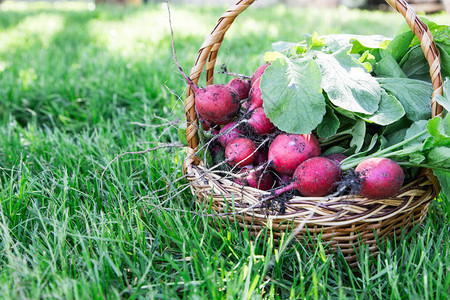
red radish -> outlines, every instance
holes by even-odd
[[[387,158],[374,157],[366,159],[359,164],[355,169],[359,176],[362,182],[362,186],[359,194],[364,197],[377,199],[380,198],[387,198],[395,196],[403,185],[404,175],[402,168],[395,162]]]
[[[246,185],[263,190],[270,190],[274,185],[275,181],[273,177],[270,173],[266,172],[257,171],[255,172],[248,172],[246,171],[253,170],[255,166],[249,165],[243,167],[241,173],[245,176],[241,179],[236,181],[236,182],[242,185]]]
[[[313,157],[306,160],[297,167],[293,176],[293,181],[289,184],[273,191],[271,195],[265,199],[269,200],[286,192],[295,189],[304,196],[313,197],[322,197],[327,195],[336,188],[336,186],[340,178],[341,173],[341,169],[335,162],[323,157]]]
[[[340,153],[335,153],[328,155],[325,157],[333,161],[339,165],[341,162],[342,161],[347,158],[347,155]]]
[[[288,175],[284,174],[280,174],[277,179],[279,185],[285,185],[291,182],[292,181],[292,177]]]
[[[222,146],[225,147],[231,142],[235,139],[239,137],[243,134],[236,126],[237,122],[231,122],[223,126],[219,133],[219,141]]]
[[[239,96],[234,88],[227,85],[222,85],[218,84],[214,85],[210,85],[204,88],[194,87],[192,82],[191,87],[194,91],[195,97],[195,101],[198,112],[205,120],[216,124],[223,125],[228,123],[238,114],[240,107],[240,103]]]
[[[262,149],[259,149],[258,154],[254,162],[254,164],[255,166],[263,164],[267,162],[268,160],[268,149],[264,148],[260,148]]]
[[[173,55],[176,65],[194,93],[195,105],[199,115],[205,120],[211,123],[222,125],[229,123],[239,112],[241,104],[238,92],[232,87],[228,85],[218,84],[211,85],[201,88],[194,83],[184,72],[178,62],[175,51],[172,27],[171,26],[172,47]]]
[[[333,161],[327,158],[321,157],[314,157],[306,160],[298,166],[293,175],[295,189],[305,196],[315,196],[320,197],[328,195],[332,190],[336,188],[336,183],[340,180],[341,171],[340,167]]]
[[[226,161],[229,165],[234,166],[241,167],[252,164],[256,157],[258,153],[256,144],[248,138],[237,138],[227,145],[225,149],[225,153]]]
[[[319,156],[321,152],[319,144],[314,135],[310,134],[279,134],[272,142],[269,148],[269,162],[272,162],[274,169],[281,174],[292,175],[297,167],[304,161],[309,158]]]
[[[254,82],[261,77],[265,70],[269,65],[269,63],[266,63],[266,64],[259,66],[254,72],[251,78],[251,84],[253,87]]]
[[[207,131],[211,129],[211,128],[215,126],[213,125],[209,122],[205,120],[199,115],[198,116],[199,122],[201,123],[203,130]]]
[[[241,101],[242,100],[248,98],[250,88],[251,88],[250,82],[251,81],[239,78],[237,78],[237,77],[232,79],[228,82],[228,85],[234,88],[238,93]]]
[[[255,109],[258,107],[262,107],[263,103],[261,91],[260,86],[260,79],[258,78],[252,85],[252,86],[249,92],[249,97],[248,101],[250,102],[250,107],[247,109],[250,111]]]
[[[248,120],[248,125],[256,135],[263,135],[273,133],[276,129],[276,128],[272,122],[268,119],[262,107],[259,107],[252,111],[250,118]]]

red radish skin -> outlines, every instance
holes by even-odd
[[[328,155],[325,157],[331,160],[339,165],[341,162],[342,161],[347,158],[347,155],[340,153],[336,153]]]
[[[295,189],[300,192],[303,196],[314,197],[322,197],[328,195],[336,186],[340,178],[341,173],[341,169],[335,162],[323,157],[314,157],[304,161],[304,162],[297,167],[290,183],[281,187],[272,191],[271,195],[264,200],[272,199],[284,193]]]
[[[193,88],[195,95],[195,101],[198,112],[206,121],[220,125],[224,125],[230,122],[238,114],[241,105],[238,93],[235,89],[227,85],[215,84],[217,85],[212,85],[202,88]]]
[[[246,185],[266,191],[272,189],[274,185],[275,181],[272,175],[268,172],[264,172],[258,171],[254,172],[250,172],[246,174],[245,173],[250,170],[254,170],[254,166],[250,165],[243,167],[241,172],[239,172],[245,174],[244,176],[241,180],[236,180],[237,183],[242,185]]]
[[[249,92],[249,97],[248,101],[250,102],[250,106],[249,106],[248,110],[251,111],[259,107],[261,107],[263,106],[263,102],[262,97],[260,86],[260,79],[258,78],[252,85],[252,86]]]
[[[404,181],[404,173],[401,167],[395,162],[387,158],[381,158],[376,157],[372,158],[369,158],[361,162],[354,170],[359,173],[362,184],[360,195],[364,197],[376,199],[392,197],[396,195],[402,186]]]
[[[268,149],[263,148],[258,150],[258,154],[254,162],[255,167],[256,166],[264,164],[268,161]]]
[[[272,162],[274,169],[281,174],[292,175],[297,167],[305,160],[312,157],[320,156],[321,152],[319,144],[314,135],[310,134],[279,134],[272,142],[269,148],[269,162]]]
[[[199,122],[201,123],[203,130],[207,131],[211,129],[211,128],[215,126],[213,125],[209,122],[205,120],[199,115],[198,116]],[[198,110],[197,113],[198,115]]]
[[[241,137],[243,133],[236,127],[237,122],[231,122],[223,126],[219,133],[219,143],[224,147],[225,147],[231,142],[235,139]]]
[[[267,63],[266,64],[259,66],[254,72],[251,78],[251,84],[253,87],[254,82],[260,78],[264,72],[266,68],[271,64]]]
[[[262,107],[258,107],[252,112],[247,124],[252,130],[255,134],[260,135],[266,135],[272,133],[276,130],[276,128],[272,122],[268,119]]]
[[[322,197],[327,195],[335,189],[336,185],[340,178],[341,174],[341,168],[333,161],[323,157],[314,157],[306,160],[298,166],[293,175],[294,183],[294,188],[304,196],[318,197]]]
[[[278,183],[280,186],[288,184],[292,181],[292,177],[288,175],[284,174],[280,174],[278,177]]]
[[[203,119],[211,123],[219,125],[224,125],[230,122],[239,112],[241,104],[238,92],[232,87],[228,85],[216,84],[211,85],[201,88],[194,83],[185,73],[181,67],[177,59],[175,49],[172,27],[170,23],[173,58],[180,72],[194,93],[195,104],[198,114],[200,114]]]
[[[232,79],[228,82],[228,85],[232,87],[238,92],[241,101],[242,100],[248,98],[250,87],[251,89],[250,81],[248,80],[242,79],[237,77]]]
[[[253,141],[248,138],[237,138],[227,145],[225,149],[225,155],[227,163],[231,166],[244,167],[242,166],[251,165],[255,159],[257,157],[258,153],[256,145]]]

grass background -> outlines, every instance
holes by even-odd
[[[143,126],[168,123],[155,116],[176,120],[183,115],[182,98],[185,86],[172,60],[167,14],[163,6],[128,7],[100,6],[94,9],[85,3],[26,4],[6,2],[0,8],[0,122],[0,298],[17,299],[59,298],[63,299],[170,298],[237,298],[444,299],[450,297],[449,201],[440,198],[433,202],[427,219],[418,229],[398,242],[388,241],[375,261],[362,252],[360,267],[352,271],[338,256],[334,259],[324,257],[322,248],[306,252],[301,242],[293,243],[281,256],[270,238],[249,239],[248,233],[230,222],[226,231],[210,226],[211,217],[204,216],[179,178],[184,152],[177,149],[163,149],[140,155],[125,155],[106,167],[120,153],[143,150],[177,139],[175,128]],[[404,20],[397,13],[360,11],[345,9],[289,9],[277,6],[268,8],[251,8],[238,18],[227,34],[216,65],[224,63],[235,72],[250,74],[263,60],[263,54],[277,40],[296,41],[302,39],[304,33],[316,31],[320,34],[343,33],[393,35]],[[177,52],[181,64],[187,71],[193,64],[199,47],[225,8],[212,7],[171,6]],[[434,15],[429,18],[436,22],[448,24],[448,15]],[[217,75],[217,82],[226,82],[228,78]]]

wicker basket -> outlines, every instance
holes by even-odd
[[[212,209],[218,217],[237,221],[241,227],[247,227],[250,233],[257,234],[264,228],[270,227],[275,237],[280,237],[285,231],[302,224],[296,232],[299,239],[307,234],[313,237],[320,235],[321,242],[326,244],[326,248],[334,252],[340,248],[347,262],[353,265],[357,264],[357,256],[361,243],[365,244],[373,255],[378,254],[377,239],[395,235],[399,236],[402,230],[407,231],[424,219],[430,203],[437,195],[440,189],[437,179],[427,170],[423,170],[415,180],[405,185],[396,196],[388,199],[369,199],[353,195],[351,199],[344,197],[303,197],[293,196],[286,205],[285,214],[269,214],[261,208],[261,196],[269,194],[265,191],[239,185],[234,182],[207,169],[196,155],[199,143],[197,128],[198,123],[193,92],[189,88],[185,102],[185,110],[188,124],[187,137],[189,144],[184,165],[184,171],[198,200],[210,202]],[[214,68],[218,52],[226,32],[237,16],[249,7],[255,0],[243,0],[238,2],[224,13],[211,33],[205,40],[199,51],[198,57],[189,77],[197,84],[206,65],[206,85],[212,84],[214,79]],[[431,100],[432,117],[442,114],[442,109],[434,100],[435,96],[442,94],[442,82],[439,53],[429,30],[404,0],[387,0],[388,4],[402,14],[421,43],[422,48],[429,63],[434,92]],[[231,210],[233,214],[228,214]]]

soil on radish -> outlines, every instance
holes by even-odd
[[[350,169],[345,172],[341,175],[341,180],[337,182],[337,186],[335,196],[350,195],[358,195],[362,187],[364,179],[360,177],[360,172],[358,172],[353,169]]]
[[[262,207],[266,216],[271,215],[281,215],[285,214],[286,208],[286,204],[291,200],[293,196],[300,196],[300,195],[296,190],[292,190],[287,192],[270,199],[265,200],[262,205]]]

